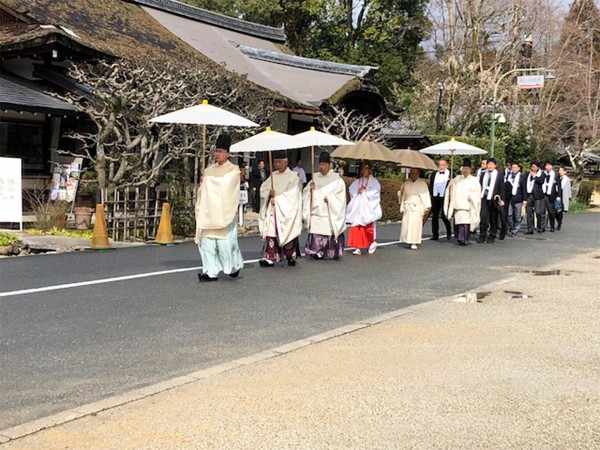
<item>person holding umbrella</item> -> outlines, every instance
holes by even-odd
[[[276,169],[262,185],[260,192],[261,202],[259,217],[259,228],[264,241],[263,257],[259,262],[260,267],[273,267],[275,263],[281,261],[285,255],[288,266],[295,266],[297,258],[301,255],[298,238],[302,230],[302,214],[301,210],[302,200],[301,184],[298,175],[289,169],[286,150],[274,152],[274,159]]]
[[[217,281],[219,272],[223,272],[233,278],[237,277],[243,266],[243,259],[238,243],[236,214],[239,206],[240,190],[240,169],[229,161],[231,138],[228,134],[221,134],[217,140],[216,147],[214,154],[215,163],[206,168],[202,182],[198,190],[195,210],[196,222],[196,232],[195,241],[199,248],[203,266],[203,271],[197,275],[199,280],[204,282]]]
[[[431,199],[429,193],[428,186],[425,180],[419,178],[420,169],[416,168],[410,168],[410,178],[406,180],[402,187],[398,192],[398,198],[400,205],[400,211],[403,215],[400,237],[400,242],[409,245],[411,249],[416,250],[418,245],[422,243],[422,234],[424,221],[431,208]]]
[[[449,219],[454,218],[455,226],[455,235],[458,245],[465,246],[470,239],[470,234],[475,231],[480,221],[481,191],[481,186],[477,178],[470,174],[472,169],[470,159],[464,158],[461,170],[461,174],[457,176],[451,181],[452,189],[449,186],[446,192],[444,208],[445,214]]]
[[[346,185],[339,175],[331,170],[331,158],[327,152],[322,152],[319,157],[319,172],[314,173],[311,181],[304,190],[303,199],[303,218],[305,225],[309,232],[305,248],[305,253],[315,259],[340,259],[343,255],[345,238],[343,233],[346,228]]]

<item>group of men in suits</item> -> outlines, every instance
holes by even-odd
[[[480,218],[478,243],[494,243],[496,239],[502,240],[508,235],[513,237],[518,234],[522,221],[522,206],[525,205],[527,230],[524,234],[544,233],[548,223],[550,233],[560,229],[562,221],[557,215],[555,204],[563,198],[563,183],[549,160],[542,171],[539,161],[531,161],[529,174],[523,173],[521,165],[516,161],[508,161],[505,170],[498,169],[496,160],[492,158],[482,160],[482,165],[476,175],[481,187],[480,200]],[[440,217],[445,225],[447,240],[451,237],[451,222],[444,214],[444,199],[450,181],[453,177],[448,168],[447,160],[440,160],[437,171],[431,175],[429,187],[432,201],[432,240],[439,240],[439,223]],[[555,226],[558,218],[558,226]]]

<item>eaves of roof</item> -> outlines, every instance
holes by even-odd
[[[52,97],[46,94],[12,81],[4,77],[0,77],[0,90],[2,93],[0,100],[0,109],[5,110],[37,112],[54,115],[69,115],[73,116],[78,114],[77,108],[70,104]]]

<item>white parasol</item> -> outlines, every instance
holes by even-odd
[[[270,127],[266,127],[265,131],[232,145],[230,149],[231,153],[242,153],[264,151],[268,152],[269,156],[269,164],[271,173],[273,175],[272,151],[300,148],[304,145],[294,138],[294,137],[284,133],[272,131]],[[274,189],[274,180],[271,174],[271,190]]]
[[[458,141],[454,138],[451,138],[450,140],[424,148],[420,150],[421,153],[439,155],[450,155],[451,170],[451,174],[454,175],[454,155],[477,155],[486,154],[488,152],[475,146]],[[450,197],[452,194],[452,189],[453,183],[450,183]]]
[[[158,123],[202,125],[202,175],[204,172],[205,167],[206,141],[206,125],[225,126],[254,127],[260,126],[259,125],[241,116],[223,109],[208,104],[208,100],[203,100],[202,104],[185,108],[150,119],[150,122]],[[194,176],[195,190],[197,189],[198,163],[198,158],[196,154],[195,161],[195,172]]]
[[[333,146],[352,145],[353,143],[344,139],[322,132],[316,130],[315,127],[311,127],[309,131],[303,132],[292,136],[301,144],[300,147],[311,147],[311,173],[314,173],[314,146]]]

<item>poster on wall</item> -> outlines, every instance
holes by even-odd
[[[75,198],[80,177],[81,172],[82,158],[62,158],[55,163],[53,171],[52,182],[50,194],[50,201],[66,201],[72,203]]]
[[[22,230],[22,162],[20,158],[10,158],[0,157],[0,223],[7,222],[20,224],[20,230]]]

